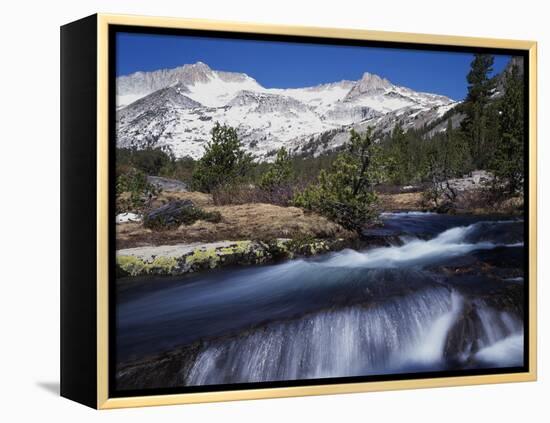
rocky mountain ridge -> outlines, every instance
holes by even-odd
[[[423,126],[440,117],[459,103],[442,95],[420,92],[393,84],[389,80],[367,72],[357,81],[344,80],[305,88],[265,88],[247,74],[214,70],[204,63],[199,62],[172,68],[117,77],[117,146],[123,148],[139,148],[153,147],[171,151],[178,157],[189,156],[196,159],[202,156],[205,143],[210,139],[210,132],[215,122],[236,127],[245,148],[259,160],[270,160],[276,150],[283,146],[295,154],[317,154],[335,149],[344,142],[352,128],[363,132],[369,125],[382,132],[390,131],[398,121],[406,128]]]

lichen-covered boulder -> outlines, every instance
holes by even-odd
[[[233,265],[251,265],[260,264],[295,258],[301,256],[311,256],[344,248],[346,244],[343,239],[336,239],[331,241],[314,239],[306,241],[280,238],[269,241],[253,241],[249,240],[235,241],[222,241],[210,243],[202,243],[144,247],[139,247],[117,251],[117,275],[121,277],[128,276],[161,275],[178,275]]]

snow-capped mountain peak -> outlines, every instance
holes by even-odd
[[[360,96],[369,95],[380,94],[393,87],[393,86],[388,80],[377,75],[365,72],[360,80],[356,82],[344,99],[344,101],[351,101]]]
[[[200,61],[193,64],[187,64],[171,69],[165,69],[149,72],[138,72],[117,78],[117,108],[121,108],[157,90],[171,85],[180,84],[187,87],[192,98],[208,106],[218,106],[229,100],[227,94],[234,94],[243,89],[263,89],[254,79],[243,73],[226,72],[213,70],[206,64]],[[217,99],[216,93],[222,93],[222,99]]]
[[[266,90],[261,86],[252,78],[244,74],[225,72],[219,72],[215,71],[211,73],[206,81],[200,81],[188,86],[190,92],[189,97],[209,107],[221,107],[226,105],[237,95],[242,91],[263,92]]]
[[[369,124],[383,131],[390,130],[398,120],[406,127],[426,124],[457,104],[445,96],[423,93],[395,85],[381,76],[366,71],[358,81],[341,80],[303,88],[265,88],[247,74],[215,70],[201,61],[170,69],[163,69],[151,72],[139,72],[117,78],[117,143],[119,147],[137,147],[153,146],[168,149],[178,156],[190,156],[197,159],[201,156],[215,121],[236,127],[246,148],[259,159],[269,159],[277,148],[284,146],[293,151],[299,152],[316,140],[322,140],[323,149],[335,148],[352,128],[363,130]]]
[[[180,71],[175,74],[178,79],[178,82],[190,85],[193,85],[197,83],[204,83],[208,82],[211,78],[213,74],[212,70],[209,66],[204,63],[199,61],[194,64],[186,64],[182,66]]]

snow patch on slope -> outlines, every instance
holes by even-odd
[[[417,92],[405,87],[396,86],[386,79],[366,72],[359,81],[342,81],[310,87],[285,89],[263,87],[247,74],[212,70],[206,64],[200,62],[176,68],[146,73],[142,72],[117,78],[117,146],[138,148],[153,147],[169,149],[178,157],[187,156],[200,159],[215,121],[236,127],[245,148],[260,160],[268,160],[281,145],[299,152],[316,140],[320,140],[324,150],[330,150],[342,144],[349,135],[349,129],[365,130],[369,124],[384,132],[392,129],[397,120],[401,120],[406,128],[418,127],[440,117],[457,104],[447,97],[435,94]]]
[[[247,77],[242,81],[227,81],[221,78],[217,73],[213,73],[208,82],[200,82],[188,87],[190,91],[188,95],[192,99],[197,101],[208,107],[219,107],[224,106],[230,102],[233,97],[241,91],[246,90],[262,92],[266,90],[258,84],[253,78]]]

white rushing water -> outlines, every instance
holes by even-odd
[[[516,366],[522,363],[523,359],[524,338],[523,333],[516,333],[500,340],[478,351],[475,356],[478,361],[487,363],[490,365],[494,363],[498,363],[502,366]]]
[[[443,288],[429,290],[390,300],[372,307],[357,306],[317,313],[297,320],[276,323],[231,338],[205,343],[187,377],[187,383],[191,385],[286,380],[395,373],[430,368],[444,368],[446,354],[454,354],[453,347],[446,345],[449,332],[456,323],[463,306],[463,299],[458,293]],[[521,321],[507,313],[499,312],[482,304],[477,304],[480,325],[476,333],[480,338],[467,340],[463,354],[458,356],[465,362],[471,358],[469,350],[475,341],[482,347],[473,358],[493,366],[520,366],[523,358],[518,340],[523,337]]]
[[[451,303],[449,309],[434,320],[430,325],[426,333],[407,354],[407,359],[413,362],[428,364],[436,363],[442,360],[445,346],[446,336],[457,317],[463,306],[463,298],[454,291],[451,296]]]
[[[479,222],[472,225],[452,228],[445,231],[432,239],[424,240],[412,237],[402,237],[404,244],[400,246],[385,247],[373,249],[366,252],[361,252],[349,249],[335,254],[323,264],[327,266],[355,267],[372,268],[390,268],[415,265],[426,265],[432,262],[446,259],[466,254],[475,250],[486,250],[501,246],[515,247],[522,246],[522,243],[502,244],[489,241],[472,242],[467,239],[486,222]],[[490,222],[490,224],[499,224],[507,222]]]
[[[275,265],[216,273],[184,283],[172,285],[151,284],[152,294],[131,296],[119,309],[119,326],[132,336],[118,338],[131,353],[153,353],[147,348],[168,339],[167,350],[178,345],[191,346],[192,359],[182,364],[178,379],[188,386],[376,375],[457,369],[523,366],[523,330],[520,264],[506,264],[507,259],[516,260],[523,250],[513,250],[522,245],[521,221],[479,221],[470,225],[437,228],[432,239],[421,239],[412,235],[427,236],[422,232],[403,231],[402,245],[376,248],[364,251],[346,250],[311,259],[300,259]],[[490,270],[471,271],[467,266],[488,255],[494,261]],[[405,219],[429,219],[432,225],[441,224],[443,217],[411,214]],[[449,274],[439,268],[449,262],[466,271]]]

